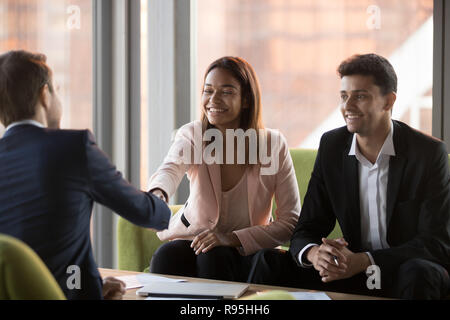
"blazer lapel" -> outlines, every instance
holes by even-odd
[[[350,149],[352,136],[351,135],[348,147],[344,151],[342,155],[343,171],[343,176],[345,180],[343,183],[346,197],[346,203],[345,218],[346,224],[350,225],[349,229],[353,235],[353,239],[346,239],[348,242],[352,241],[351,246],[354,248],[359,248],[361,241],[361,226],[360,209],[359,188],[359,184],[358,161],[354,155],[349,156],[348,154]]]
[[[396,155],[391,157],[390,156],[388,179],[386,207],[386,227],[388,228],[391,217],[392,217],[396,201],[400,187],[404,170],[406,163],[406,159],[403,155],[403,145],[401,137],[401,127],[397,125],[394,120],[394,132],[393,141]]]

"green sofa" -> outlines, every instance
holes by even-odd
[[[149,262],[153,254],[156,250],[163,242],[157,237],[155,232],[149,229],[139,227],[122,218],[119,218],[118,225],[118,266],[120,270],[143,271],[149,267]],[[313,167],[317,152],[316,150],[300,149],[291,149],[290,151],[293,161],[300,192],[302,204],[305,195]],[[337,238],[343,235],[337,222],[334,229],[330,234],[328,238]],[[171,206],[172,213],[176,213],[183,205]],[[449,167],[450,165],[450,154],[449,156]]]
[[[118,266],[120,270],[143,271],[149,266],[149,262],[153,254],[160,245],[164,243],[157,237],[155,232],[151,230],[137,226],[120,217],[118,223]],[[316,156],[317,150],[299,149],[292,149],[290,150],[293,161],[299,187],[299,191],[301,196],[301,203],[303,203],[303,199],[306,192]],[[334,238],[341,236],[341,231],[337,223],[335,228],[329,237]],[[170,206],[174,214],[182,205]]]

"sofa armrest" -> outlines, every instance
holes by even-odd
[[[118,249],[118,269],[123,270],[136,271],[141,272],[148,267],[152,256],[158,247],[164,243],[163,241],[159,240],[154,230],[137,226],[119,216],[117,229]],[[173,206],[169,206],[174,215],[183,205],[175,205]]]

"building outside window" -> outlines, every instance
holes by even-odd
[[[348,1],[340,0],[324,1],[300,0],[197,0],[198,33],[197,88],[200,97],[204,71],[213,60],[226,55],[239,56],[247,60],[254,68],[259,77],[262,90],[263,119],[267,127],[278,129],[286,136],[290,147],[317,148],[322,134],[326,131],[345,124],[338,110],[340,82],[336,72],[337,67],[342,60],[356,53],[376,53],[389,58],[398,75],[398,98],[394,106],[393,117],[431,135],[432,108],[433,6],[433,0],[404,0]]]
[[[34,52],[44,53],[47,57],[47,63],[52,68],[54,80],[60,87],[59,94],[62,102],[63,112],[61,127],[75,129],[92,129],[93,125],[92,108],[92,0],[1,0],[0,5],[0,54],[7,51],[21,49]],[[0,126],[0,138],[5,128]]]

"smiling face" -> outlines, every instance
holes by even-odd
[[[341,80],[340,103],[340,108],[346,122],[348,131],[352,133],[356,133],[362,137],[375,135],[389,126],[389,122],[391,118],[391,110],[396,97],[394,92],[382,95],[379,87],[374,84],[373,76],[357,75],[344,76]]]
[[[237,129],[240,125],[242,107],[241,86],[237,79],[234,78],[230,71],[222,68],[215,68],[209,72],[205,80],[202,97],[202,103],[203,111],[206,115],[210,124],[222,131],[226,129]]]

